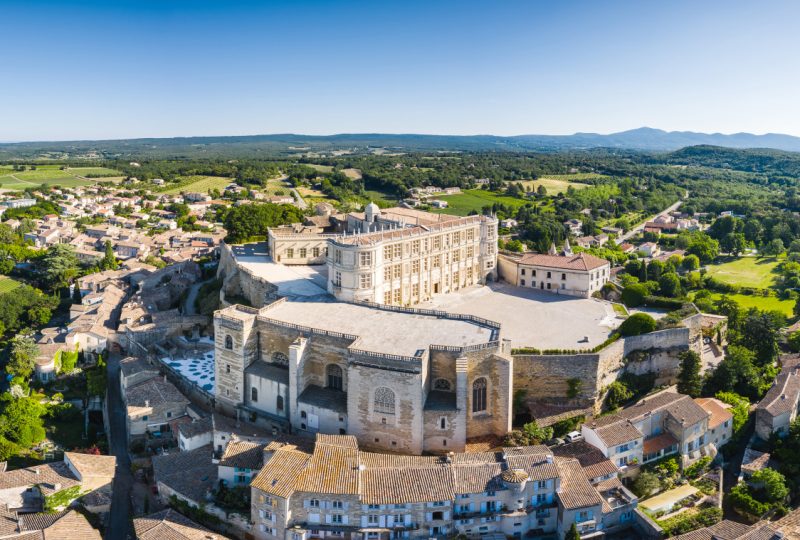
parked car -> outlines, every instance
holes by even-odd
[[[583,440],[583,435],[578,431],[572,431],[567,434],[565,438],[567,442],[575,442]]]

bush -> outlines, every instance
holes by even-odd
[[[685,302],[682,299],[670,298],[659,296],[647,295],[643,302],[647,307],[660,308],[674,310],[680,310],[683,306]]]
[[[621,295],[621,298],[624,304],[628,307],[638,307],[644,303],[645,299],[649,294],[649,289],[644,285],[640,283],[633,283],[624,288]]]
[[[693,479],[697,478],[706,472],[712,460],[709,456],[705,456],[684,470],[684,475],[688,478]]]
[[[553,433],[553,437],[561,437],[577,429],[585,420],[585,416],[581,415],[559,421],[552,425]]]
[[[645,498],[661,490],[661,482],[659,478],[655,473],[647,471],[641,471],[632,485],[632,491],[640,498]]]
[[[656,327],[656,322],[651,315],[643,313],[634,313],[619,326],[619,331],[622,336],[633,336],[648,333],[654,331]]]
[[[614,381],[609,385],[604,402],[606,408],[610,410],[616,409],[630,400],[633,396],[633,392],[623,383],[619,381]]]

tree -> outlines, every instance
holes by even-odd
[[[743,252],[746,246],[746,240],[744,234],[740,233],[729,233],[720,240],[720,247],[723,251],[737,256]]]
[[[639,283],[635,283],[624,288],[621,294],[621,298],[624,304],[628,307],[637,307],[643,304],[646,297],[649,293],[647,287]]]
[[[654,473],[649,471],[643,470],[632,484],[632,489],[637,496],[641,498],[645,498],[661,488],[661,483],[659,477]]]
[[[573,522],[569,530],[566,534],[565,536],[565,540],[581,540],[581,536],[577,529],[577,525]]]
[[[679,277],[674,273],[665,273],[658,279],[660,295],[672,298],[677,297],[681,295],[681,285]]]
[[[689,271],[694,271],[699,269],[700,263],[699,259],[696,255],[690,254],[683,258],[681,265],[684,270]]]
[[[677,389],[679,393],[688,395],[695,398],[700,396],[702,388],[701,365],[702,363],[700,357],[695,351],[687,350],[679,355],[680,363],[680,367],[677,379]]]
[[[3,410],[0,419],[0,434],[10,441],[27,449],[45,438],[45,432],[42,417],[45,411],[44,407],[37,399],[30,397],[13,398],[9,393],[2,395]]]
[[[763,366],[773,362],[779,351],[778,340],[780,328],[786,324],[783,315],[772,312],[764,312],[753,308],[748,311],[739,328],[741,345],[755,352],[757,363]]]
[[[719,364],[709,377],[706,385],[708,394],[714,394],[718,392],[734,392],[753,400],[759,400],[762,379],[761,374],[754,364],[755,354],[747,348],[737,345],[730,345],[727,349],[725,358]]]
[[[248,204],[231,208],[226,214],[224,224],[228,234],[226,241],[234,243],[242,242],[254,237],[266,236],[268,228],[301,221],[303,217],[301,210],[291,205],[265,203],[267,204]]]
[[[766,244],[761,248],[760,253],[765,256],[771,257],[775,257],[779,255],[785,251],[784,242],[779,238],[775,238]]]
[[[687,252],[697,256],[700,262],[707,263],[714,259],[719,254],[719,243],[708,235],[702,232],[693,232],[690,235],[687,247]]]
[[[30,378],[34,370],[34,365],[35,359],[38,354],[38,347],[32,335],[28,333],[20,333],[11,340],[11,351],[9,360],[6,366],[6,370],[9,374],[26,379]]]
[[[633,336],[648,333],[654,331],[656,327],[656,322],[653,317],[645,313],[635,313],[626,319],[619,327],[619,332],[624,336]]]
[[[613,381],[608,387],[605,399],[605,405],[607,409],[612,410],[616,409],[621,406],[632,398],[633,394],[631,391],[626,385],[619,381]]]
[[[90,396],[104,396],[107,388],[107,369],[106,364],[101,355],[98,355],[97,364],[91,370],[87,370],[87,394]]]
[[[789,347],[792,352],[800,352],[800,329],[790,334],[787,338],[787,343]]]
[[[119,264],[115,256],[111,242],[107,240],[105,243],[105,253],[100,265],[103,270],[115,270],[118,268]]]
[[[48,249],[46,254],[36,262],[36,267],[45,288],[54,291],[67,286],[79,274],[79,265],[74,246],[67,244],[55,244]]]
[[[753,473],[751,479],[751,483],[760,487],[756,490],[761,496],[757,497],[767,503],[779,503],[784,501],[788,497],[789,492],[784,475],[771,468],[767,467],[759,470]]]

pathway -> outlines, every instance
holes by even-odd
[[[215,278],[210,278],[210,279],[193,284],[190,288],[184,304],[184,310],[183,315],[189,316],[196,315],[196,299],[198,295],[200,288],[205,284],[213,280]]]
[[[107,366],[108,380],[108,388],[107,392],[109,421],[110,425],[109,442],[110,452],[117,457],[116,473],[114,478],[111,510],[105,540],[126,540],[129,536],[131,527],[130,496],[133,483],[130,458],[128,452],[126,415],[119,384],[120,372],[120,355],[115,353],[110,355]]]
[[[681,205],[683,201],[681,200],[668,207],[668,208],[657,214],[650,217],[634,227],[616,239],[615,241],[618,245],[623,243],[636,234],[644,229],[645,223],[652,221],[658,217],[668,214],[678,209]]]

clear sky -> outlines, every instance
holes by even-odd
[[[468,134],[566,134],[578,131],[610,132],[645,126],[674,130],[800,134],[800,2],[717,0],[666,1],[470,0],[271,1],[133,0],[74,1],[0,0],[2,39],[0,46],[0,141],[286,133],[323,134],[357,132]]]

